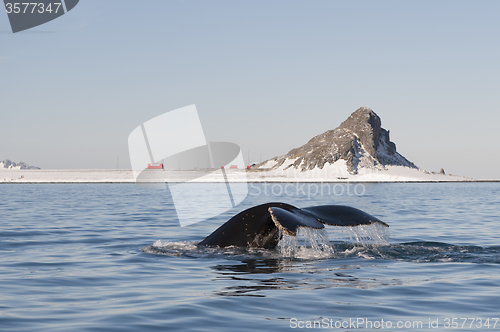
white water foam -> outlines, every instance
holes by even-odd
[[[156,240],[153,245],[143,248],[142,250],[147,253],[168,253],[171,255],[180,255],[193,250],[197,249],[196,242],[191,241],[171,242],[163,242],[160,240]]]

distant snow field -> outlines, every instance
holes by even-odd
[[[473,179],[457,176],[426,172],[421,170],[402,166],[386,166],[386,170],[380,170],[365,168],[360,168],[358,174],[348,174],[344,160],[339,160],[333,164],[327,164],[321,169],[316,168],[312,170],[303,172],[293,168],[284,169],[287,164],[286,162],[279,168],[271,170],[248,171],[244,169],[226,169],[227,178],[229,182],[437,182],[460,181],[473,181]],[[0,169],[0,183],[135,183],[132,170],[97,170],[92,169],[84,170],[45,170],[29,169],[25,170],[13,169]],[[194,179],[189,182],[224,182],[220,170],[215,170],[207,175],[207,172],[192,170],[165,171],[156,170],[161,173],[166,182],[184,182],[185,178]]]

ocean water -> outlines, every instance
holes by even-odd
[[[332,185],[321,193],[317,184],[292,186],[285,192],[280,184],[251,184],[248,196],[242,204],[218,217],[186,227],[179,227],[174,206],[166,191],[142,189],[132,184],[94,184],[0,185],[0,331],[281,331],[304,330],[360,331],[381,330],[385,331],[500,330],[500,183],[471,183],[409,184],[392,184]],[[389,228],[368,226],[354,229],[331,227],[322,232],[302,232],[298,239],[286,237],[276,250],[198,248],[196,244],[236,213],[248,207],[270,201],[280,201],[300,207],[327,204],[353,205],[389,223]]]

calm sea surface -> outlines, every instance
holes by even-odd
[[[251,184],[246,200],[234,209],[208,221],[185,227],[179,227],[173,203],[166,191],[141,189],[135,185],[119,184],[0,185],[0,331],[291,331],[313,326],[318,330],[349,331],[353,330],[440,331],[500,330],[500,183],[372,184],[337,187],[329,193],[317,194],[317,188],[284,191],[275,185]],[[271,201],[280,201],[300,207],[327,204],[340,204],[354,206],[382,219],[390,225],[390,235],[379,227],[347,231],[334,228],[328,230],[329,239],[316,246],[315,235],[305,234],[296,243],[273,250],[221,249],[196,248],[196,244],[233,215],[247,207]]]

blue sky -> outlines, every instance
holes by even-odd
[[[118,157],[122,168],[129,167],[127,141],[129,133],[140,124],[162,113],[196,103],[207,140],[233,142],[240,145],[246,158],[257,161],[284,154],[318,134],[336,127],[360,106],[371,107],[381,118],[383,127],[389,130],[399,152],[422,168],[436,172],[442,167],[449,173],[479,178],[500,178],[498,144],[500,137],[500,84],[499,1],[154,1],[82,0],[71,12],[51,22],[24,32],[12,35],[6,14],[0,14],[0,158],[26,162],[44,168],[115,168]]]

